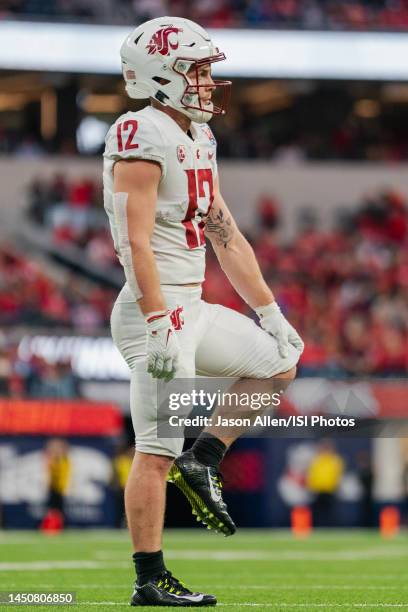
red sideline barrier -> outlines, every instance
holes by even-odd
[[[11,435],[16,434],[75,435],[87,436],[116,435],[123,431],[123,417],[118,407],[112,404],[81,401],[45,400],[18,400],[0,399],[0,435],[6,434]]]
[[[380,406],[380,412],[379,416],[383,418],[408,418],[408,383],[377,384],[379,383],[373,385],[374,394]]]

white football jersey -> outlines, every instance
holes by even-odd
[[[123,159],[139,159],[156,161],[161,165],[162,174],[158,190],[155,225],[151,243],[162,284],[179,285],[204,281],[205,267],[205,246],[203,217],[207,215],[213,200],[213,184],[217,173],[216,154],[216,140],[207,124],[191,123],[191,138],[165,113],[148,105],[141,111],[127,113],[118,118],[107,134],[104,156],[104,205],[108,215],[115,248],[120,259],[118,223],[115,217],[113,202],[113,168],[116,161]]]

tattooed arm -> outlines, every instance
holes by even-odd
[[[252,248],[248,242],[239,230],[220,192],[217,178],[214,188],[214,202],[206,221],[205,234],[210,241],[223,270],[235,289],[253,309],[270,303],[274,300],[273,294],[264,280]]]

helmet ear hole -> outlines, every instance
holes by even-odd
[[[161,85],[166,85],[170,83],[171,81],[162,77],[156,76],[151,78],[153,80]]]
[[[166,95],[163,91],[159,90],[160,91],[157,91],[154,97],[160,102],[164,104],[166,103],[166,100],[169,100],[169,96]]]
[[[175,71],[185,75],[187,74],[191,67],[194,63],[194,61],[183,59],[179,59],[175,62],[173,67]]]

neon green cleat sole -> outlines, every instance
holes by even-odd
[[[197,522],[200,522],[210,530],[212,529],[226,536],[230,535],[230,532],[225,524],[216,517],[210,510],[205,503],[195,491],[189,486],[177,465],[173,464],[167,477],[168,482],[175,484],[185,496],[190,504],[192,510],[192,514],[196,516]]]
[[[203,501],[189,486],[184,479],[182,474],[177,466],[173,464],[170,470],[167,478],[168,482],[175,484],[182,492],[189,502],[192,509],[192,514],[196,516],[197,522],[201,522],[209,529],[213,529],[219,532],[223,525],[220,521],[214,522],[214,514],[210,512]]]

